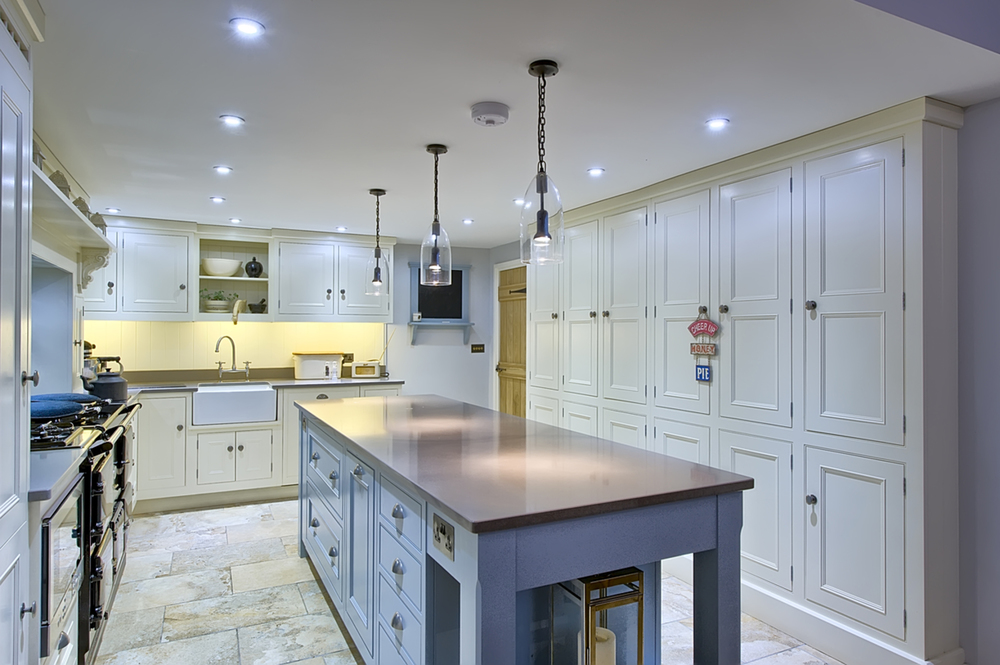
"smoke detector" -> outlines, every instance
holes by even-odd
[[[480,102],[472,106],[472,119],[476,124],[487,127],[494,127],[502,125],[506,123],[509,117],[509,107],[505,104],[498,102]]]

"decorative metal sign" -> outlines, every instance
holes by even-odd
[[[697,356],[712,356],[716,355],[716,344],[712,343],[698,343],[690,343],[690,354]]]
[[[711,367],[707,365],[696,365],[696,370],[695,375],[696,381],[701,382],[711,382]]]
[[[687,327],[692,336],[696,338],[700,335],[707,335],[710,337],[714,337],[720,326],[707,318],[699,318]]]

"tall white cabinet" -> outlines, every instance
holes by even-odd
[[[754,477],[755,488],[745,493],[742,553],[744,609],[846,662],[959,664],[957,574],[956,369],[947,321],[955,321],[957,133],[963,119],[960,109],[930,100],[916,101],[567,214],[565,261],[543,284],[530,269],[528,292],[541,292],[527,369],[547,379],[529,384],[529,417]],[[695,340],[687,328],[702,313],[720,325],[715,337]],[[691,342],[714,342],[716,355],[691,356]],[[559,317],[543,320],[555,287],[560,293]],[[695,363],[711,367],[710,381],[697,381]],[[667,570],[686,576],[689,563],[669,562]],[[552,338],[563,341],[560,355],[549,352]]]

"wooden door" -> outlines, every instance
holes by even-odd
[[[188,311],[188,277],[189,237],[180,235],[127,232],[121,232],[121,269],[123,312],[183,313]]]
[[[805,319],[806,343],[806,390],[805,423],[808,430],[898,444],[903,444],[903,195],[902,138],[806,163],[805,209],[806,213],[806,301],[795,308]]]
[[[559,359],[559,264],[530,264],[531,286],[527,302],[529,332],[528,337],[530,365],[528,369],[528,383],[533,387],[557,390],[560,384]]]
[[[334,247],[330,245],[282,242],[279,246],[279,297],[278,310],[280,314],[332,315],[334,311],[333,289],[334,269]]]
[[[647,399],[647,372],[648,358],[646,354],[647,324],[646,227],[647,209],[642,207],[605,218],[603,233],[603,290],[601,318],[603,329],[602,380],[604,397],[645,404]]]
[[[601,329],[599,277],[599,221],[595,220],[566,229],[563,273],[566,279],[563,291],[563,388],[565,392],[597,397],[599,386],[598,372],[599,362],[599,333]]]
[[[522,266],[501,271],[499,277],[498,295],[500,318],[500,338],[498,343],[499,357],[496,369],[499,385],[499,410],[504,413],[521,417],[526,416],[526,342],[527,266]]]

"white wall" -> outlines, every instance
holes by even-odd
[[[997,204],[997,190],[1000,183],[1000,98],[967,108],[964,127],[959,134],[959,309],[963,321],[955,323],[959,348],[960,546],[961,639],[969,665],[992,665],[1000,656],[1000,520],[996,515],[1000,485],[1000,426],[997,415],[1000,404],[1000,308],[997,304],[997,291],[1000,284],[1000,208]]]
[[[73,367],[73,274],[65,271],[35,259],[32,270],[30,367],[39,373],[39,385],[31,391],[35,394],[73,392],[73,378],[78,369]]]
[[[466,285],[469,290],[470,313],[469,318],[474,324],[469,345],[464,344],[462,332],[458,330],[420,330],[415,338],[416,345],[410,347],[408,323],[410,319],[410,262],[419,262],[419,245],[396,245],[394,249],[394,285],[392,289],[394,320],[388,327],[387,335],[392,335],[387,354],[387,367],[391,377],[404,380],[403,394],[436,394],[489,408],[489,388],[493,372],[491,364],[493,338],[493,269],[489,250],[453,248],[453,265],[471,265]],[[485,353],[472,354],[470,348],[472,343],[485,344]]]

